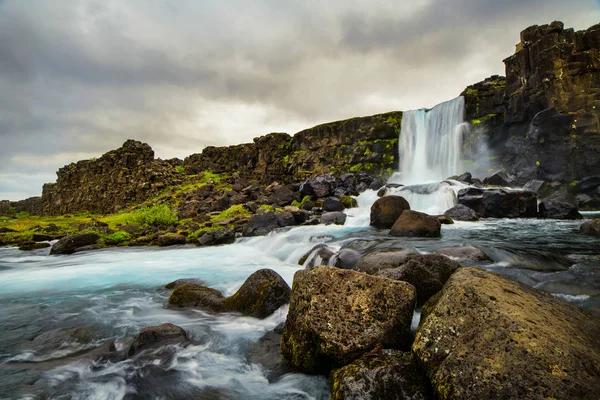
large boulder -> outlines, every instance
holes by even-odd
[[[427,255],[415,254],[408,254],[398,267],[379,271],[377,275],[392,279],[409,282],[416,288],[417,296],[417,304],[421,305],[440,290],[449,278],[461,265],[454,261],[444,256],[428,254]]]
[[[600,236],[600,218],[596,218],[596,219],[589,220],[584,222],[580,227],[580,231],[585,234],[596,236]]]
[[[64,237],[54,244],[50,250],[50,254],[71,254],[76,252],[78,248],[95,244],[99,239],[99,235],[95,233],[86,233],[84,234],[80,234]]]
[[[484,178],[483,183],[486,185],[501,186],[505,187],[510,185],[512,181],[512,178],[508,176],[505,172],[501,171],[497,171],[488,177]]]
[[[131,357],[147,349],[174,343],[185,343],[189,341],[187,334],[181,327],[168,323],[157,326],[145,327],[134,339],[128,350],[127,356]]]
[[[331,394],[331,400],[377,400],[381,399],[398,400],[425,400],[430,398],[425,376],[411,358],[411,353],[388,349],[377,349],[364,355],[355,361],[339,369],[333,371],[330,378]]]
[[[223,303],[227,310],[240,312],[244,314],[258,318],[265,318],[290,301],[290,288],[280,275],[270,269],[262,269],[252,273],[235,294],[225,299]]]
[[[372,276],[354,271],[321,266],[310,270],[303,270],[296,272],[293,283],[290,306],[281,343],[282,354],[293,366],[310,373],[328,372],[332,366],[341,366],[350,362],[379,345],[394,347],[404,347],[410,343],[410,327],[415,301],[415,288],[408,283]]]
[[[221,312],[227,310],[223,303],[225,298],[221,292],[215,289],[198,284],[188,283],[179,286],[174,290],[168,300],[168,303],[173,306],[182,307],[196,307],[205,311],[214,312]]]
[[[343,205],[338,197],[327,197],[323,202],[322,210],[328,212],[343,211],[345,207]]]
[[[410,205],[403,197],[391,195],[382,197],[374,202],[375,203],[371,206],[370,221],[370,225],[379,228],[388,229],[392,227],[396,221],[405,210],[410,210]]]
[[[469,267],[458,270],[448,281],[441,292],[427,303],[412,348],[413,354],[426,371],[435,392],[434,397],[441,399],[596,399],[600,390],[600,321],[577,307],[549,294],[489,272]]]
[[[400,216],[393,225],[389,233],[391,236],[414,237],[439,237],[441,234],[441,225],[438,218],[424,213],[410,210],[405,210]]]
[[[583,219],[583,216],[579,212],[576,206],[572,204],[567,202],[555,201],[544,201],[539,203],[539,217],[545,218],[574,220],[577,219]]]
[[[457,205],[445,211],[444,214],[454,220],[461,221],[478,221],[479,217],[477,213],[472,209],[462,204],[457,204]]]
[[[381,270],[395,268],[403,264],[407,257],[408,253],[404,250],[389,250],[391,251],[375,252],[366,254],[359,259],[353,269],[357,271],[369,274],[374,274]]]
[[[244,236],[263,236],[278,228],[296,225],[296,222],[293,215],[289,212],[283,211],[275,211],[271,212],[265,212],[261,214],[253,215],[250,219],[243,232]]]
[[[458,203],[466,206],[472,209],[478,214],[483,217],[502,218],[512,218],[533,217],[537,217],[537,197],[535,193],[523,190],[501,189],[487,189],[470,187],[462,189],[458,193]]]

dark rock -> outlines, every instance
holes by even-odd
[[[476,212],[472,209],[462,204],[457,204],[457,205],[444,212],[444,215],[451,217],[453,220],[464,221],[478,221],[479,218]]]
[[[600,209],[600,194],[593,197],[589,195],[585,194],[577,194],[576,199],[578,204],[578,208],[584,210],[596,210]]]
[[[262,269],[255,272],[249,277],[235,294],[224,300],[224,305],[228,310],[241,312],[241,313],[258,318],[266,318],[282,306],[289,303],[290,299],[290,288],[280,275],[274,271],[269,269]]]
[[[407,283],[368,275],[354,271],[328,267],[318,267],[311,270],[299,270],[294,277],[290,305],[281,342],[281,353],[294,366],[308,373],[328,372],[332,366],[341,366],[350,362],[379,345],[401,347],[408,345],[411,341],[409,334],[415,299],[415,291],[413,286]]]
[[[333,266],[343,269],[353,269],[357,262],[362,257],[362,253],[355,250],[346,248],[347,249],[341,249],[338,253],[333,256],[332,261]]]
[[[377,400],[381,399],[400,400],[410,399],[415,400],[425,400],[430,398],[428,390],[426,376],[413,361],[409,352],[402,352],[390,349],[376,349],[364,355],[352,363],[332,372],[330,382],[332,388],[331,399],[338,400],[346,399],[365,400]]]
[[[450,225],[454,224],[454,222],[452,218],[444,214],[440,215],[435,216],[442,225]]]
[[[585,177],[578,181],[572,189],[573,193],[588,193],[586,194],[594,193],[598,193],[598,189],[600,186],[600,175],[596,175],[594,176],[589,176]]]
[[[291,213],[283,211],[276,211],[272,212],[267,212],[260,214],[253,215],[249,221],[243,232],[244,236],[261,236],[266,235],[275,229],[288,226],[292,226],[296,224],[294,217]]]
[[[32,236],[32,241],[37,242],[50,241],[56,239],[54,238],[56,237],[52,236],[38,233],[34,233]]]
[[[205,283],[202,280],[194,278],[181,278],[183,279],[178,279],[165,285],[164,288],[167,289],[172,290],[177,288],[185,284],[189,284],[202,285]]]
[[[0,233],[10,233],[17,232],[16,230],[6,227],[0,227]]]
[[[600,218],[596,218],[596,219],[589,220],[584,222],[580,227],[580,231],[585,234],[596,236],[600,236]]]
[[[340,211],[335,211],[337,212],[326,212],[322,214],[320,221],[320,223],[327,225],[332,224],[340,225],[344,225],[345,222],[347,217],[346,214]]]
[[[464,182],[468,184],[471,184],[472,182],[472,177],[471,173],[467,172],[460,175],[456,178],[457,181]]]
[[[540,196],[544,194],[548,191],[549,186],[547,182],[539,180],[532,180],[528,182],[523,186],[523,190],[525,190],[533,192]]]
[[[489,185],[507,187],[511,185],[512,180],[505,172],[501,171],[498,171],[483,180],[484,185]]]
[[[343,211],[345,207],[341,204],[340,199],[336,197],[329,197],[324,200],[323,205],[322,207],[323,211],[328,212]]]
[[[158,245],[161,246],[166,246],[181,245],[186,243],[186,238],[184,235],[174,234],[167,234],[165,235],[159,235],[157,239]]]
[[[556,201],[545,201],[539,203],[539,217],[543,218],[562,219],[567,219],[571,220],[578,219],[583,219],[583,216],[579,212],[575,206],[569,203]]]
[[[19,246],[19,250],[26,251],[30,251],[38,249],[42,249],[45,248],[50,247],[50,244],[46,242],[38,243],[34,241],[24,241],[26,242],[22,242]]]
[[[276,380],[284,374],[294,372],[294,370],[281,355],[280,346],[281,338],[283,331],[283,324],[278,333],[276,330],[266,332],[264,336],[260,338],[257,342],[250,345],[249,352],[249,358],[252,363],[256,363],[261,365],[268,371],[267,378],[271,383]]]
[[[185,343],[190,342],[186,332],[181,327],[168,323],[157,326],[145,327],[134,339],[129,348],[127,355],[129,358],[147,349],[174,343]]]
[[[363,256],[359,259],[353,269],[357,271],[369,274],[374,274],[385,269],[395,268],[401,265],[405,262],[406,258],[409,253],[403,250],[394,250],[388,251],[370,253]]]
[[[434,253],[441,255],[446,256],[454,260],[461,262],[473,263],[477,263],[491,261],[491,259],[488,255],[478,248],[473,246],[464,246],[460,247],[455,247],[443,248],[439,249]]]
[[[53,245],[50,251],[50,254],[70,254],[74,253],[77,249],[81,247],[95,244],[99,239],[99,235],[95,233],[85,233],[76,235],[68,236],[61,239]]]
[[[187,283],[176,288],[168,299],[168,303],[171,305],[181,307],[196,307],[203,310],[211,312],[221,312],[226,310],[223,302],[225,298],[220,291],[202,285]]]
[[[409,254],[402,263],[398,267],[389,269],[383,269],[376,274],[387,278],[403,281],[410,283],[416,288],[418,305],[424,304],[429,298],[437,293],[443,286],[448,279],[461,265],[444,256],[428,254],[427,255],[415,254]]]
[[[311,213],[308,211],[300,209],[296,207],[290,206],[286,207],[285,207],[284,211],[291,213],[294,218],[296,225],[300,225],[304,223],[310,219]]]
[[[385,182],[379,178],[375,178],[368,187],[373,190],[378,190],[385,186]]]
[[[596,366],[600,356],[600,342],[598,336],[600,321],[576,306],[546,293],[478,268],[460,268],[448,281],[439,295],[426,304],[412,349],[413,354],[417,361],[426,371],[436,398],[453,399],[483,399],[487,398],[508,399],[594,399],[600,391],[600,371]]]
[[[294,199],[294,195],[292,191],[284,186],[276,185],[272,187],[272,192],[268,198],[268,203],[282,207],[286,206],[291,204]]]
[[[198,240],[197,245],[200,246],[212,246],[230,244],[235,242],[235,233],[231,231],[227,230],[217,230],[219,231],[208,232],[202,235]]]
[[[521,190],[499,189],[484,189],[470,187],[472,188],[461,189],[458,194],[458,203],[473,209],[477,214],[483,217],[502,218],[512,218],[533,217],[537,216],[537,199],[535,193]]]
[[[326,245],[322,243],[316,245],[308,252],[304,256],[299,259],[298,264],[304,266],[308,269],[318,266],[323,265],[328,265],[330,258],[335,254],[334,250],[330,248]]]
[[[354,173],[345,173],[341,175],[339,179],[341,183],[341,186],[348,188],[353,187],[356,182],[356,178]]]
[[[393,236],[414,237],[439,237],[440,235],[441,225],[437,217],[435,217],[415,211],[410,210],[406,210],[399,217],[390,230],[389,234]]]
[[[403,211],[410,210],[410,205],[402,196],[385,196],[375,201],[371,208],[370,221],[370,225],[379,228],[388,229],[392,227]]]
[[[313,179],[307,180],[301,184],[300,189],[300,193],[302,197],[309,195],[315,198],[323,198],[332,195],[337,187],[336,179],[331,175],[327,174]]]

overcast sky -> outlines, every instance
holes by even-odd
[[[96,157],[132,138],[149,143],[160,158],[181,157],[201,151],[204,146],[237,144],[272,131],[293,133],[323,122],[389,111],[429,107],[458,95],[468,85],[493,74],[504,74],[503,59],[512,54],[521,30],[530,25],[562,20],[567,28],[584,29],[600,21],[599,0],[382,0],[230,1],[104,0],[60,1],[0,0],[0,199],[18,199],[41,194],[42,183],[56,181],[56,170],[69,162]]]

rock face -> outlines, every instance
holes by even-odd
[[[393,236],[412,237],[440,237],[441,225],[439,218],[415,211],[409,210],[405,210],[396,221],[390,230],[389,234]]]
[[[380,270],[377,275],[393,279],[411,283],[416,289],[417,295],[417,304],[421,305],[431,297],[441,290],[444,285],[449,278],[457,269],[461,267],[458,263],[440,255],[433,255],[409,254],[398,267]]]
[[[154,159],[154,152],[148,144],[132,140],[127,140],[120,149],[110,151],[99,158],[70,164],[60,169],[57,173],[57,182],[52,184],[45,184],[43,188],[42,201],[43,213],[47,215],[55,215],[73,213],[85,211],[103,213],[111,213],[130,204],[143,202],[167,187],[181,183],[182,175],[178,172],[167,162]]]
[[[381,399],[400,400],[410,399],[417,400],[425,400],[430,398],[424,376],[411,359],[410,353],[389,349],[377,349],[363,356],[354,362],[332,372],[331,379],[332,394],[330,399],[337,400],[377,400]]]
[[[478,214],[483,217],[502,218],[514,218],[533,217],[537,216],[537,198],[535,193],[521,190],[499,189],[485,189],[470,187],[472,188],[461,189],[458,193],[458,203],[473,209]]]
[[[592,220],[586,221],[580,226],[580,231],[583,233],[590,235],[596,236],[600,236],[600,218],[597,218]]]
[[[410,205],[403,197],[390,195],[391,196],[385,196],[375,201],[375,203],[371,206],[370,225],[379,228],[388,229],[392,227],[396,221],[405,210],[410,210]]]
[[[539,204],[539,216],[543,218],[563,219],[567,219],[571,220],[576,219],[584,219],[577,209],[577,207],[569,203],[558,201],[544,201]]]
[[[178,326],[168,323],[166,323],[159,326],[155,326],[144,328],[134,339],[128,351],[127,356],[131,357],[146,349],[159,345],[164,345],[174,343],[188,342],[189,340],[185,330]]]
[[[77,251],[78,248],[95,244],[99,239],[98,234],[94,233],[85,233],[87,234],[82,234],[64,237],[54,244],[50,250],[50,254],[71,254]]]
[[[281,343],[281,354],[294,366],[309,373],[326,372],[333,366],[345,365],[379,345],[395,347],[405,346],[410,342],[409,331],[415,300],[415,291],[413,286],[407,283],[368,275],[353,271],[327,267],[318,267],[311,270],[302,270],[295,273],[289,310]]]
[[[444,215],[448,216],[454,220],[461,221],[478,221],[479,218],[476,212],[472,209],[462,204],[458,204],[444,212]]]
[[[598,337],[600,321],[573,305],[550,295],[494,274],[475,268],[462,268],[451,277],[440,294],[427,303],[412,349],[417,360],[425,369],[438,399],[454,399],[516,398],[523,399],[596,399],[600,389],[600,341]]]
[[[290,299],[290,288],[280,275],[274,271],[269,269],[262,269],[251,274],[238,291],[233,295],[224,300],[225,307],[229,310],[234,310],[253,317],[260,318],[265,318],[284,305],[289,303]]]

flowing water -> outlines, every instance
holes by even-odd
[[[387,236],[387,232],[368,227],[368,207],[376,195],[370,190],[359,197],[360,208],[349,210],[350,218],[345,226],[306,226],[257,238],[245,239],[232,245],[206,248],[182,247],[165,249],[149,248],[113,248],[66,256],[48,256],[48,251],[21,252],[14,248],[0,248],[0,398],[33,398],[43,392],[48,398],[97,399],[176,398],[323,399],[330,397],[326,378],[291,373],[270,383],[268,372],[248,359],[248,348],[266,332],[285,320],[286,307],[264,320],[232,314],[213,315],[193,310],[171,310],[166,307],[169,292],[162,289],[163,285],[177,278],[196,278],[231,295],[253,271],[263,268],[273,268],[291,285],[295,271],[302,269],[297,260],[317,243],[325,243],[336,250],[358,240],[367,251],[403,248],[428,254],[440,248],[467,245],[480,246],[493,260],[480,266],[513,278],[561,297],[600,315],[600,239],[579,234],[580,221],[490,219],[474,223],[460,222],[442,227],[442,237],[435,239],[404,239]],[[112,340],[117,350],[126,348],[142,327],[166,323],[178,324],[191,334],[194,344],[188,347],[174,346],[143,360],[113,360],[93,357]]]

